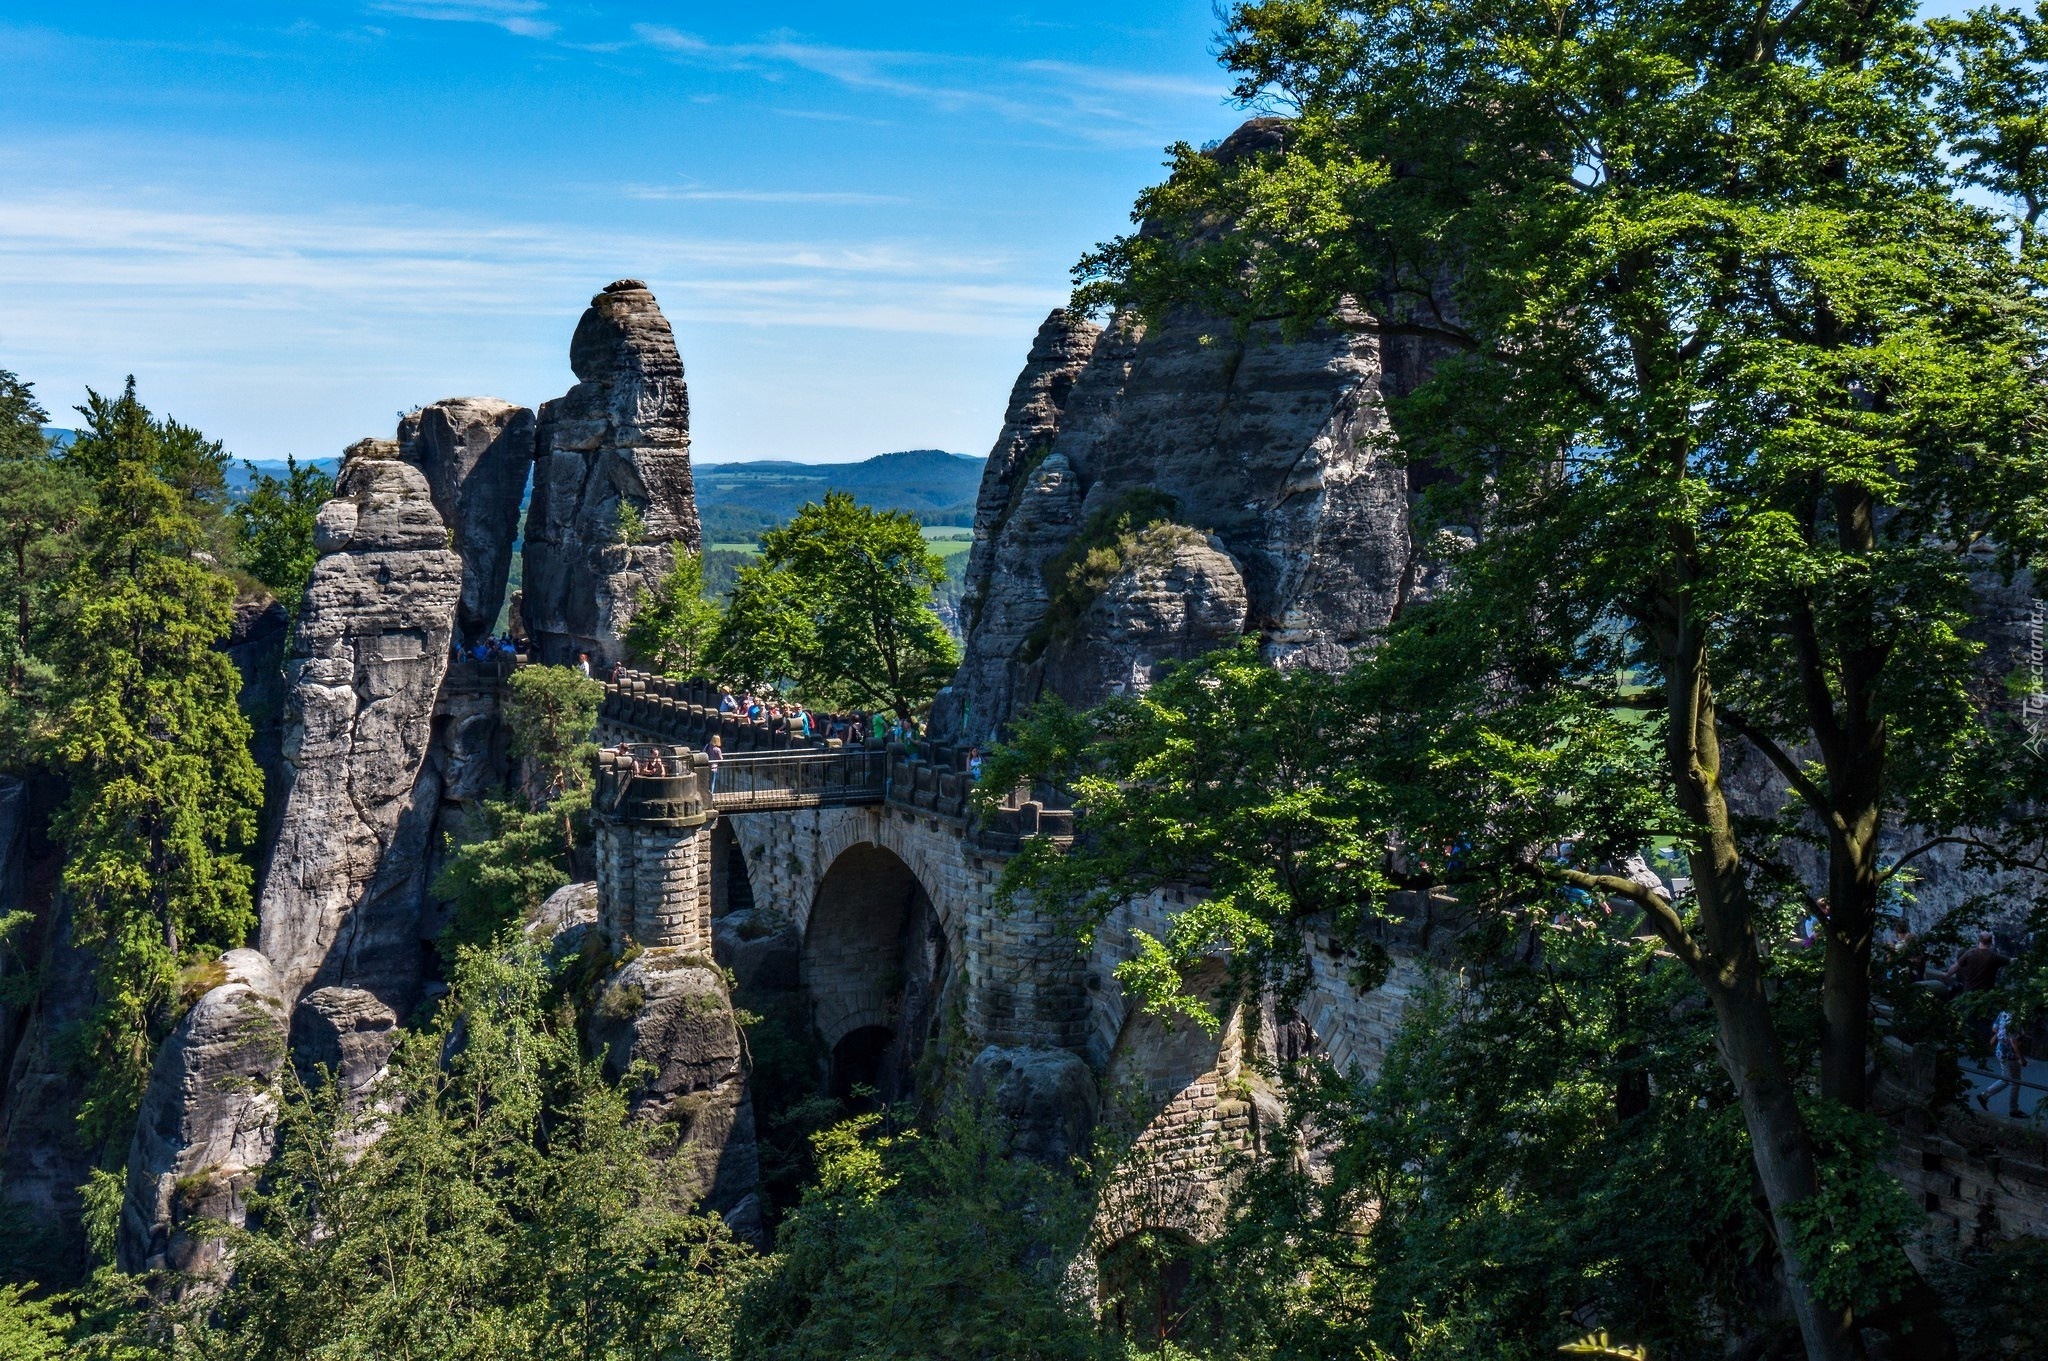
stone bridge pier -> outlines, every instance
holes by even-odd
[[[600,930],[615,953],[624,950],[630,941],[647,948],[673,948],[709,958],[711,951],[712,830],[718,816],[711,806],[708,761],[685,747],[644,746],[629,753],[607,750],[599,753],[593,812]]]

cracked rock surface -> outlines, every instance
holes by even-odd
[[[274,1140],[277,1100],[273,1082],[286,1056],[287,1018],[277,976],[264,956],[251,949],[229,950],[215,965],[223,979],[199,998],[160,1048],[144,1095],[128,1157],[128,1176],[117,1243],[120,1266],[130,1272],[163,1267],[199,1274],[220,1259],[220,1243],[194,1237],[182,1227],[195,1218],[240,1225],[245,1217],[245,1198],[269,1158]]]
[[[411,1011],[422,983],[421,912],[440,775],[428,758],[436,696],[445,673],[463,574],[422,472],[400,459],[392,441],[364,440],[348,450],[335,499],[320,509],[316,523],[321,554],[305,597],[287,669],[286,806],[260,898],[260,949],[276,968],[287,1008],[308,988],[335,985],[365,989],[401,1015]]]
[[[637,280],[620,280],[598,293],[576,327],[569,358],[578,381],[563,397],[542,404],[538,420],[534,487],[525,535],[522,606],[536,661],[572,664],[578,652],[589,652],[594,667],[605,668],[623,656],[622,640],[641,590],[652,590],[670,568],[676,547],[699,552],[701,540],[689,453],[689,405],[683,367],[672,330],[648,288]]]

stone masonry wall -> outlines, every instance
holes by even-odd
[[[658,828],[598,819],[595,848],[602,930],[616,949],[629,938],[647,947],[672,947],[709,955],[711,938],[711,858],[709,854],[707,828]]]

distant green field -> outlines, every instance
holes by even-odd
[[[973,532],[971,528],[955,526],[925,526],[922,532],[931,551],[943,559],[949,559],[969,551],[973,541]],[[753,542],[715,542],[707,545],[708,551],[744,553],[751,556],[758,553],[758,544]]]

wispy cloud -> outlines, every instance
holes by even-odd
[[[849,191],[822,191],[733,189],[635,184],[627,186],[624,192],[630,198],[653,201],[680,201],[770,204],[872,205],[902,204],[911,201],[903,196]]]
[[[1228,92],[1220,78],[1210,81],[1048,60],[1001,61],[913,51],[863,48],[804,42],[784,34],[753,43],[717,43],[669,25],[642,23],[633,26],[634,35],[644,44],[685,63],[769,74],[793,69],[826,78],[848,88],[922,103],[946,113],[982,112],[1009,121],[1056,130],[1092,142],[1114,145],[1154,145],[1174,128],[1185,109],[1161,104],[1219,103]]]
[[[0,327],[0,341],[18,341],[25,329],[51,328],[52,334],[77,326],[61,299],[91,297],[108,307],[224,318],[239,312],[306,312],[316,328],[346,327],[363,309],[507,316],[559,309],[561,296],[585,293],[625,273],[658,280],[670,314],[758,326],[834,326],[963,335],[1001,335],[1060,300],[1046,287],[1025,282],[1017,261],[1000,256],[944,251],[916,241],[844,243],[592,233],[540,224],[485,224],[398,210],[307,215],[225,211],[174,204],[139,206],[131,199],[70,192],[0,199],[0,288],[19,305]]]
[[[547,9],[543,0],[372,0],[368,7],[373,11],[424,20],[481,23],[493,25],[516,35],[540,39],[552,38],[559,30],[559,24],[536,17]]]

